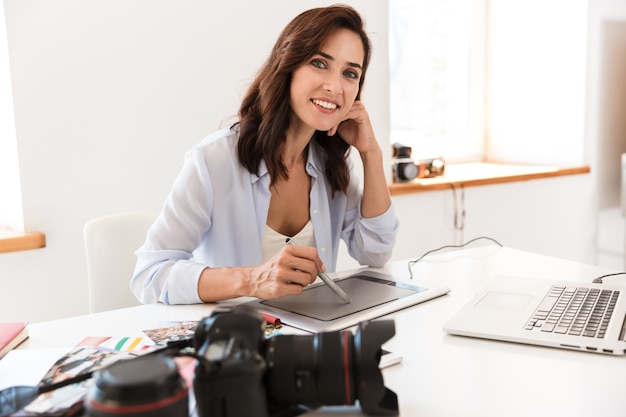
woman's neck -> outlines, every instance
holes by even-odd
[[[302,163],[305,163],[308,154],[307,149],[315,131],[309,127],[299,126],[293,123],[286,132],[286,140],[283,148],[282,157],[283,162],[288,169]]]

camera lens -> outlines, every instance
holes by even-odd
[[[309,336],[299,335],[283,335],[273,337],[267,340],[265,355],[267,366],[266,383],[267,395],[270,402],[279,406],[294,404],[302,404],[310,406],[327,405],[353,405],[357,399],[364,413],[370,415],[398,415],[397,395],[385,387],[379,365],[381,353],[381,345],[395,334],[395,327],[393,321],[380,320],[360,323],[354,336],[350,331],[321,333]]]
[[[97,417],[129,416],[136,417],[188,417],[188,395],[187,388],[178,371],[176,364],[172,358],[160,355],[153,355],[148,355],[112,364],[98,373],[85,401],[88,416]]]
[[[322,333],[310,336],[296,335],[286,335],[268,339],[266,352],[267,372],[267,393],[270,400],[277,404],[336,405],[354,404],[356,396],[354,384],[354,337],[351,332]]]
[[[406,162],[400,162],[397,164],[398,176],[398,180],[411,180],[418,176],[419,171],[418,167],[411,161]]]

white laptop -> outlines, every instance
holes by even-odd
[[[489,283],[444,325],[444,331],[450,334],[545,346],[616,355],[626,355],[625,329],[626,309],[626,287],[614,285],[540,279],[521,277],[499,277]]]
[[[451,290],[444,286],[434,286],[412,285],[396,281],[389,275],[366,270],[334,280],[350,298],[350,304],[344,303],[324,282],[306,287],[300,295],[282,297],[271,300],[255,300],[244,304],[277,317],[285,324],[310,332],[333,331],[344,329],[357,324],[362,321],[370,320],[446,294]]]

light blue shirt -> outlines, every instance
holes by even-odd
[[[263,260],[261,244],[270,202],[270,177],[265,164],[261,163],[258,176],[241,166],[237,157],[238,132],[226,127],[207,137],[186,154],[184,165],[176,180],[160,214],[149,230],[144,245],[136,251],[138,258],[131,284],[132,291],[144,303],[188,304],[201,303],[198,293],[198,280],[205,267],[250,266],[261,264]],[[384,265],[390,258],[399,225],[392,206],[382,215],[372,218],[364,218],[360,216],[361,191],[354,167],[349,157],[350,179],[347,195],[339,191],[331,199],[331,190],[326,181],[320,154],[313,140],[310,144],[306,169],[311,178],[310,213],[318,252],[328,271],[335,271],[340,238],[345,241],[350,255],[363,265],[378,267]]]

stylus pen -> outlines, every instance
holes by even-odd
[[[327,276],[324,272],[318,271],[317,276],[337,294],[345,303],[351,303],[347,295],[331,278]],[[286,238],[285,243],[290,245],[297,246],[294,241],[290,238]]]

